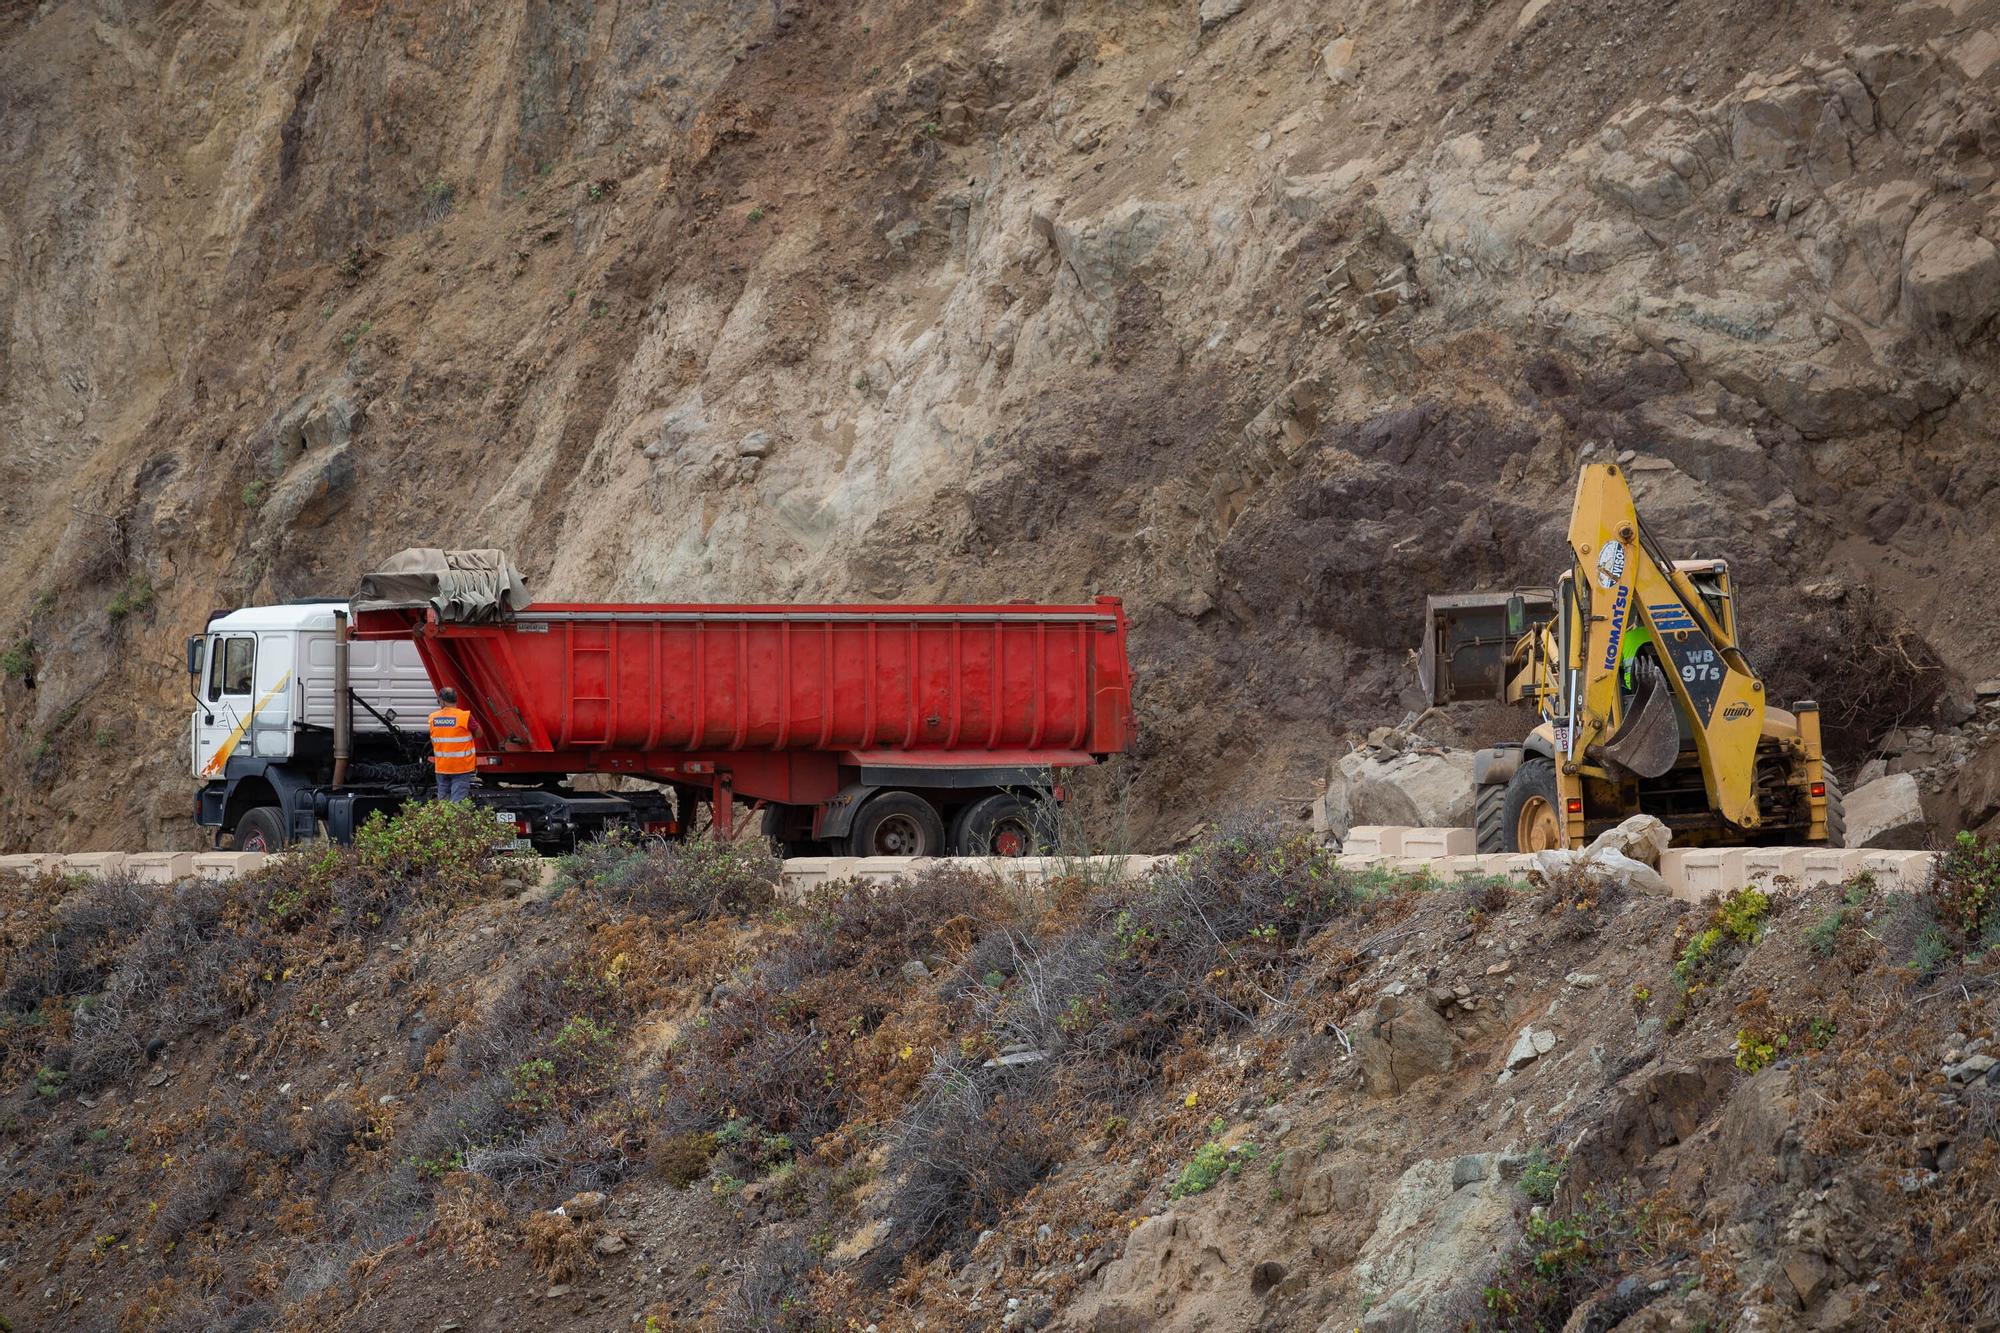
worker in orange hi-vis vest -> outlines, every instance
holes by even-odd
[[[455,689],[447,687],[439,691],[440,707],[427,716],[439,800],[464,800],[468,798],[477,761],[471,712],[458,706]]]

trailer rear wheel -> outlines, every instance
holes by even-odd
[[[1043,854],[1053,841],[1045,809],[1040,801],[1026,799],[1011,792],[999,792],[987,796],[967,807],[954,822],[953,855],[985,857],[993,856],[1014,857]]]
[[[871,798],[856,814],[847,839],[847,854],[857,856],[937,856],[944,852],[945,834],[943,822],[936,809],[921,797],[906,791],[884,791]]]
[[[246,811],[237,822],[232,839],[234,849],[240,851],[277,852],[286,845],[282,821],[276,807],[260,806]]]

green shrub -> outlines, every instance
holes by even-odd
[[[1483,1315],[1471,1328],[1541,1333],[1565,1327],[1570,1315],[1594,1294],[1615,1285],[1622,1276],[1646,1270],[1680,1248],[1687,1229],[1687,1219],[1676,1211],[1651,1203],[1629,1204],[1619,1196],[1586,1195],[1577,1210],[1561,1215],[1537,1208],[1529,1218],[1523,1243],[1500,1266],[1482,1292]]]
[[[33,665],[35,646],[32,639],[24,637],[0,654],[0,674],[9,677],[27,677]]]
[[[1742,950],[1754,944],[1759,937],[1770,909],[1770,898],[1756,888],[1744,888],[1723,898],[1711,912],[1704,927],[1685,943],[1673,967],[1674,977],[1684,993],[1711,983],[1734,964]]]
[[[1746,1027],[1736,1033],[1735,1067],[1753,1075],[1768,1066],[1789,1043],[1789,1036],[1783,1032],[1773,1033]]]
[[[1976,953],[2000,945],[2000,842],[1983,839],[1969,831],[1960,832],[1937,865],[1923,897],[1948,938]]]
[[[1199,1148],[1168,1189],[1169,1198],[1178,1199],[1206,1192],[1226,1176],[1234,1177],[1240,1174],[1244,1167],[1258,1157],[1258,1147],[1253,1143],[1226,1145],[1220,1141],[1226,1129],[1225,1122],[1218,1118],[1210,1125],[1212,1137]]]
[[[148,579],[142,574],[134,574],[128,581],[125,587],[116,594],[107,609],[107,613],[113,621],[121,620],[132,614],[149,609],[155,602],[155,592]]]
[[[585,844],[560,862],[560,880],[584,894],[622,907],[653,914],[682,913],[702,919],[761,910],[775,901],[781,863],[762,842],[736,843],[700,838],[683,841],[634,843],[628,836],[616,835]]]
[[[1530,1199],[1545,1203],[1553,1200],[1562,1175],[1563,1165],[1561,1161],[1551,1159],[1545,1150],[1537,1149],[1528,1156],[1518,1181],[1522,1190]]]
[[[449,888],[465,888],[493,869],[507,838],[490,811],[469,801],[416,802],[390,817],[379,811],[371,815],[356,835],[355,850],[360,866],[402,879],[430,878]]]
[[[253,479],[243,486],[240,497],[242,505],[248,509],[254,510],[260,507],[266,497],[267,483],[262,479]]]

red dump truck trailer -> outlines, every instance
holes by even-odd
[[[745,605],[534,603],[497,553],[410,552],[368,579],[339,617],[329,661],[413,646],[433,688],[452,687],[473,717],[480,777],[474,794],[544,850],[569,845],[613,822],[676,835],[692,828],[705,810],[713,827],[733,828],[743,803],[762,808],[765,830],[788,851],[868,855],[1023,854],[1046,835],[1047,808],[1061,770],[1093,764],[1125,749],[1132,728],[1125,616],[1116,597],[1075,605]],[[357,743],[406,728],[405,745],[421,745],[423,718],[406,709],[401,724],[371,706],[349,670],[342,687],[368,726],[336,725],[327,746],[292,748],[325,756],[326,776],[268,783],[281,796],[281,827],[306,832],[306,809],[335,836],[347,836],[367,813],[417,795],[389,764],[361,768]],[[583,773],[643,779],[614,792],[571,790],[570,780]],[[210,798],[219,829],[245,807],[220,791]]]

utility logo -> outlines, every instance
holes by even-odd
[[[1750,717],[1754,711],[1753,706],[1748,702],[1739,700],[1731,704],[1724,710],[1722,715],[1724,719],[1734,721]]]
[[[1615,538],[1605,541],[1596,562],[1596,580],[1603,589],[1609,590],[1622,580],[1626,567],[1626,551],[1623,543]]]
[[[1604,656],[1603,666],[1606,671],[1616,668],[1618,653],[1626,618],[1630,593],[1629,586],[1620,585],[1611,610],[1610,619],[1610,631]]]

